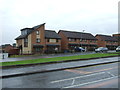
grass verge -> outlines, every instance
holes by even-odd
[[[15,65],[28,64],[41,63],[49,62],[58,61],[72,60],[79,59],[86,59],[93,58],[102,57],[111,56],[118,55],[118,53],[97,53],[95,54],[91,54],[83,55],[69,56],[60,57],[48,58],[43,58],[28,60],[17,61],[5,62],[0,62],[0,66],[6,66]]]

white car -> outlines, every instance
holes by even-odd
[[[96,54],[98,52],[107,52],[108,50],[108,48],[104,47],[100,47],[96,49],[95,50]]]
[[[119,45],[116,49],[116,52],[119,52],[120,51],[120,47]]]

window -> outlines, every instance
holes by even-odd
[[[36,41],[38,43],[40,43],[40,38],[37,38]]]
[[[58,42],[58,39],[47,39],[47,42]]]
[[[71,41],[71,39],[68,40]]]
[[[69,38],[70,43],[71,42],[75,42],[77,40],[75,39],[71,38],[73,39]]]
[[[84,40],[84,42],[87,42],[87,40]]]
[[[24,47],[28,47],[28,38],[25,38],[24,41]]]
[[[80,42],[82,42],[82,39],[80,39]]]
[[[49,42],[56,42],[56,39],[49,39]]]
[[[57,42],[60,40],[56,39],[56,43]]]
[[[27,30],[25,30],[21,31],[22,36],[23,35],[26,35],[27,34]]]
[[[38,30],[37,29],[36,33],[38,36],[40,34]]]
[[[41,48],[35,48],[36,53],[37,52],[40,52],[41,50]]]
[[[47,42],[49,42],[49,39],[47,39]]]
[[[89,41],[92,42],[92,40]]]

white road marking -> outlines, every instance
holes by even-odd
[[[109,72],[108,72],[110,75],[114,77],[115,75]]]
[[[73,81],[71,85],[73,85],[75,81],[75,79],[73,79]]]
[[[117,77],[118,79],[118,76],[116,76],[108,78],[95,81],[84,83],[71,86],[63,87],[64,88],[71,88],[81,86],[89,84],[95,83],[107,80],[112,79]]]
[[[106,73],[104,72],[98,72],[100,73],[96,73],[87,75],[76,77],[65,79],[53,81],[49,82],[51,83],[55,83],[64,81],[69,80],[80,78],[86,77],[89,76],[101,74]]]

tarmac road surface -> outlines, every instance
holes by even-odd
[[[120,68],[118,65],[119,62],[115,62],[117,63],[105,64],[100,65],[85,67],[72,69],[68,69],[59,71],[49,72],[36,74],[28,75],[23,76],[15,77],[6,78],[2,79],[2,88],[118,88],[118,79],[120,79],[120,72],[118,72],[119,69],[117,68]]]

